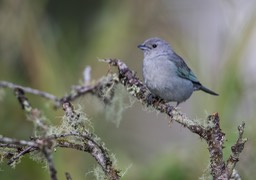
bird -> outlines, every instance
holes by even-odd
[[[161,98],[167,102],[177,102],[176,107],[181,103],[186,101],[191,96],[194,91],[200,90],[212,95],[216,96],[220,95],[202,85],[192,71],[188,66],[182,57],[175,53],[170,44],[166,41],[158,37],[154,37],[146,40],[141,44],[136,47],[142,50],[144,54],[143,67],[142,67],[144,82],[146,86],[152,94],[157,96]]]

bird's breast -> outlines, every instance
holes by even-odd
[[[164,57],[158,57],[154,58],[145,58],[143,62],[143,76],[146,84],[149,83],[151,84],[154,83],[161,85],[163,83],[164,85],[169,78],[176,77],[177,75],[177,68],[175,64],[171,61]]]
[[[163,57],[159,57],[155,58],[145,58],[143,62],[143,75],[146,86],[148,87],[151,92],[155,94],[168,101],[173,101],[180,102],[184,101],[191,96],[191,95],[193,91],[193,83],[190,81],[185,79],[178,76],[177,72],[177,68],[175,64],[167,58]]]

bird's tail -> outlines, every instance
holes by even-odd
[[[211,90],[201,85],[199,88],[199,90],[201,90],[212,95],[218,96],[220,94],[218,94]]]

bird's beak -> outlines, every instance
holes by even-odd
[[[137,46],[139,49],[144,50],[148,50],[149,49],[146,45],[142,44],[141,44]]]

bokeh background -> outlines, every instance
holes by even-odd
[[[136,46],[151,37],[160,37],[170,42],[177,53],[183,57],[202,83],[220,94],[219,98],[198,91],[186,102],[180,105],[180,109],[193,119],[199,120],[203,123],[208,114],[219,112],[222,128],[226,135],[226,140],[224,155],[226,159],[230,152],[230,148],[237,138],[237,127],[242,121],[246,122],[245,136],[249,139],[240,158],[237,169],[243,179],[251,179],[255,177],[256,161],[256,110],[256,78],[255,74],[256,64],[256,0],[231,0],[227,1],[217,0],[192,0],[149,0],[109,1],[103,0],[93,1],[77,0],[73,1],[63,0],[0,0],[0,80],[9,81],[49,92],[59,96],[69,92],[71,85],[78,84],[82,79],[83,70],[88,64],[92,69],[92,79],[96,80],[108,72],[108,66],[98,61],[98,58],[120,58],[142,78],[141,71],[143,54]],[[136,101],[132,103],[123,89],[119,87],[119,95],[114,104],[114,108],[104,106],[96,97],[86,96],[77,100],[74,104],[87,114],[94,126],[95,130],[110,151],[116,155],[118,168],[127,174],[122,179],[173,179],[177,180],[207,178],[209,166],[209,157],[206,144],[196,135],[192,134],[175,122],[169,125],[167,117],[144,107]],[[32,135],[33,125],[28,122],[11,90],[0,90],[0,134],[21,139],[26,139]],[[53,155],[60,179],[64,179],[64,172],[68,171],[74,179],[95,179],[92,172],[98,164],[88,154],[66,149],[59,149]],[[25,156],[15,169],[10,168],[5,162],[0,165],[0,179],[49,179],[48,171],[42,165]],[[63,114],[62,110],[53,110],[50,102],[39,97],[28,95],[33,106],[42,110],[47,118],[55,125],[60,124]],[[111,122],[122,120],[119,124]]]

